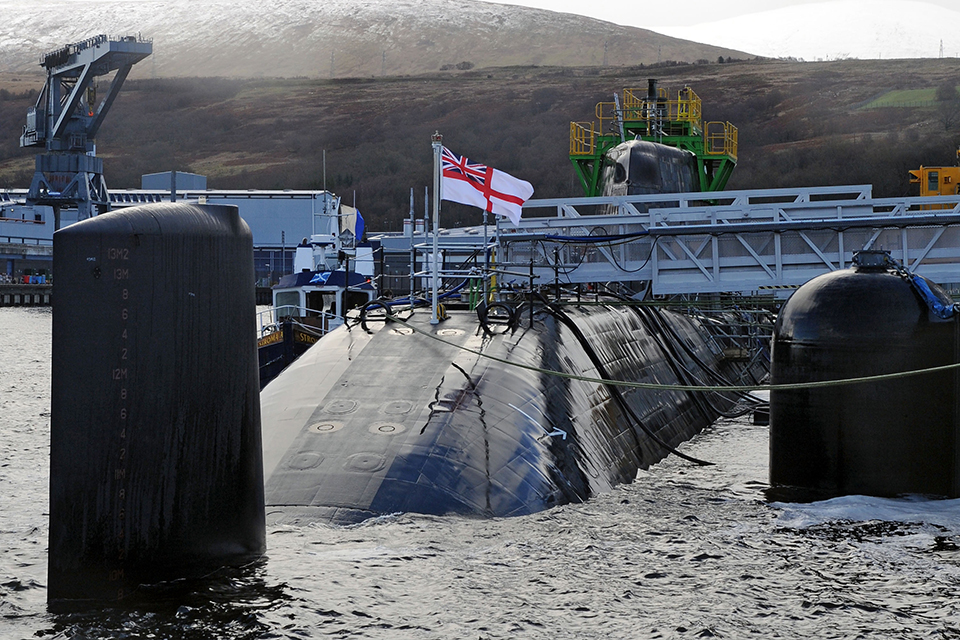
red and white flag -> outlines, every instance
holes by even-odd
[[[470,162],[467,158],[458,156],[443,147],[442,152],[441,199],[478,207],[492,213],[510,218],[515,226],[520,222],[522,204],[533,195],[534,189],[530,183],[493,168]]]

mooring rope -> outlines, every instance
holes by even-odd
[[[441,343],[475,355],[518,368],[567,379],[609,385],[652,390],[670,390],[700,392],[736,392],[792,390],[824,388],[845,385],[892,380],[933,373],[937,373],[960,369],[960,362],[921,369],[891,373],[832,380],[779,384],[735,385],[678,385],[625,381],[587,376],[553,370],[512,361],[446,340],[441,337],[417,327],[393,315],[387,315],[388,319],[410,329],[414,332]]]

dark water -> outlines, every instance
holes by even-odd
[[[50,334],[50,310],[0,308],[0,639],[39,638],[475,638],[960,638],[960,502],[853,497],[806,505],[769,504],[765,499],[767,430],[743,420],[723,420],[683,448],[686,453],[718,462],[715,467],[696,467],[672,458],[639,475],[636,482],[583,504],[563,507],[533,516],[490,521],[408,515],[391,516],[356,526],[269,526],[267,557],[244,569],[219,572],[200,581],[154,586],[138,608],[67,615],[48,614],[45,607]]]

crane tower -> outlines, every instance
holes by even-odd
[[[27,205],[50,205],[54,210],[55,228],[59,228],[59,213],[61,208],[76,208],[78,220],[109,210],[109,201],[103,174],[103,160],[96,157],[95,137],[108,111],[133,65],[152,53],[152,43],[137,36],[128,36],[112,39],[105,35],[98,35],[86,40],[65,46],[41,56],[39,64],[47,70],[47,80],[34,107],[30,107],[20,141],[20,147],[45,147],[45,152],[37,155],[35,172],[27,197]],[[98,97],[94,79],[115,72],[113,79],[104,95]]]

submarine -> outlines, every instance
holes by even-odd
[[[141,585],[195,578],[223,566],[249,566],[265,553],[265,524],[313,522],[348,524],[398,512],[481,517],[518,516],[585,499],[635,478],[637,472],[676,452],[678,445],[739,405],[739,396],[701,387],[757,383],[767,370],[766,340],[729,331],[751,320],[731,311],[709,317],[645,304],[618,296],[548,299],[533,289],[469,310],[450,310],[439,323],[421,308],[396,309],[379,300],[354,311],[261,390],[257,370],[251,233],[234,206],[159,202],[101,215],[70,226],[55,235],[57,272],[52,362],[49,607],[63,611],[150,596]],[[205,268],[210,263],[244,267],[227,271]]]
[[[611,196],[690,192],[699,190],[699,185],[695,155],[691,152],[644,140],[635,139],[622,142],[607,152],[605,165],[603,171],[604,195]]]
[[[398,512],[494,517],[524,515],[569,502],[580,502],[615,485],[632,481],[638,471],[655,463],[738,404],[737,396],[673,388],[723,382],[755,385],[766,372],[765,344],[751,345],[759,356],[744,362],[723,348],[724,327],[715,320],[614,300],[591,304],[543,300],[512,307],[494,323],[481,312],[450,312],[445,321],[432,326],[429,312],[410,310],[370,320],[359,315],[319,341],[261,391],[266,515],[270,522],[324,521],[346,524]]]
[[[716,319],[611,296],[586,302],[574,296],[542,297],[531,284],[528,291],[486,300],[474,310],[451,311],[444,320],[412,306],[404,312],[387,300],[370,303],[315,344],[260,391],[267,520],[349,523],[396,512],[494,517],[524,515],[562,504],[581,501],[633,478],[718,418],[733,411],[744,398],[700,389],[705,386],[757,384],[768,372],[768,345],[761,339],[732,337],[728,327],[755,320],[735,317]],[[735,160],[735,129],[728,122],[721,131],[731,147],[708,148],[700,117],[700,99],[687,86],[671,101],[652,79],[645,93],[626,89],[613,110],[618,133],[605,134],[605,102],[597,105],[602,127],[571,125],[571,158],[588,195],[623,195],[710,191],[722,188]],[[589,144],[578,136],[589,131]]]
[[[182,203],[147,204],[89,218],[56,233],[51,432],[49,607],[63,610],[131,600],[145,584],[194,578],[221,566],[250,566],[265,553],[265,523],[319,521],[343,524],[399,512],[482,517],[518,516],[589,498],[635,478],[637,472],[673,453],[703,464],[676,449],[720,416],[742,410],[743,397],[702,387],[755,384],[768,373],[768,346],[760,332],[740,336],[729,327],[757,321],[740,310],[708,316],[613,295],[547,297],[533,287],[487,298],[476,308],[437,313],[378,300],[362,305],[262,388],[259,383],[251,232],[234,206]]]

